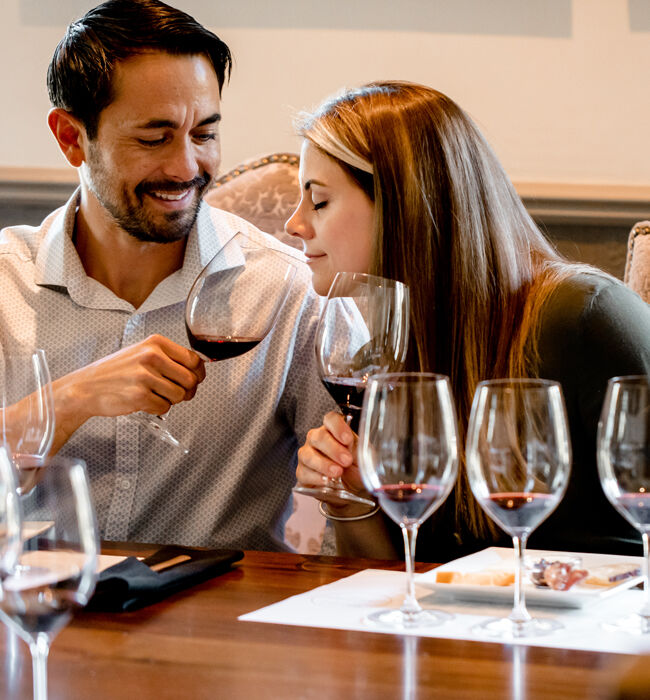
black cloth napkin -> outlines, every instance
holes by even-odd
[[[209,550],[178,546],[166,546],[141,561],[134,557],[130,557],[100,573],[94,595],[87,606],[88,610],[107,612],[118,612],[135,610],[157,602],[179,591],[205,581],[230,569],[232,564],[243,558],[243,552],[239,550],[219,549]],[[175,558],[184,558],[181,562],[174,563]],[[157,565],[161,566],[158,571],[151,569]]]

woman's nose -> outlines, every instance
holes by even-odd
[[[308,228],[301,214],[301,204],[299,204],[295,211],[285,223],[284,228],[286,233],[303,239],[311,237],[308,231]]]

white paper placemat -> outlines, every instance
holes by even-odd
[[[366,616],[379,608],[399,607],[403,599],[406,580],[403,572],[369,569],[241,616],[238,620],[301,626],[331,628],[367,632],[397,633],[393,630],[367,622]],[[643,603],[643,591],[630,590],[581,609],[561,610],[531,609],[533,616],[555,618],[563,624],[563,629],[546,636],[507,640],[508,644],[514,644],[604,652],[636,654],[650,651],[650,634],[647,638],[617,631],[604,630],[602,624],[635,613]],[[454,619],[437,627],[415,630],[399,630],[399,634],[477,641],[502,642],[492,638],[475,634],[471,629],[476,624],[490,617],[505,617],[510,613],[511,605],[452,601],[418,585],[416,575],[416,594],[423,608],[439,608],[454,614]]]

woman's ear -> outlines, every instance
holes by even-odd
[[[85,158],[84,144],[85,140],[85,129],[79,120],[66,110],[59,108],[50,109],[48,116],[48,124],[63,154],[72,167],[78,167],[84,162]]]

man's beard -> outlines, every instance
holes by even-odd
[[[187,237],[196,221],[203,194],[212,181],[212,176],[206,172],[188,182],[180,183],[176,181],[152,181],[139,183],[131,194],[125,185],[117,194],[97,153],[88,158],[89,187],[99,202],[121,228],[139,241],[158,243],[171,243]],[[194,204],[182,210],[167,212],[157,212],[154,217],[148,211],[144,201],[149,192],[163,192],[172,194],[188,190],[193,188],[195,199]]]

